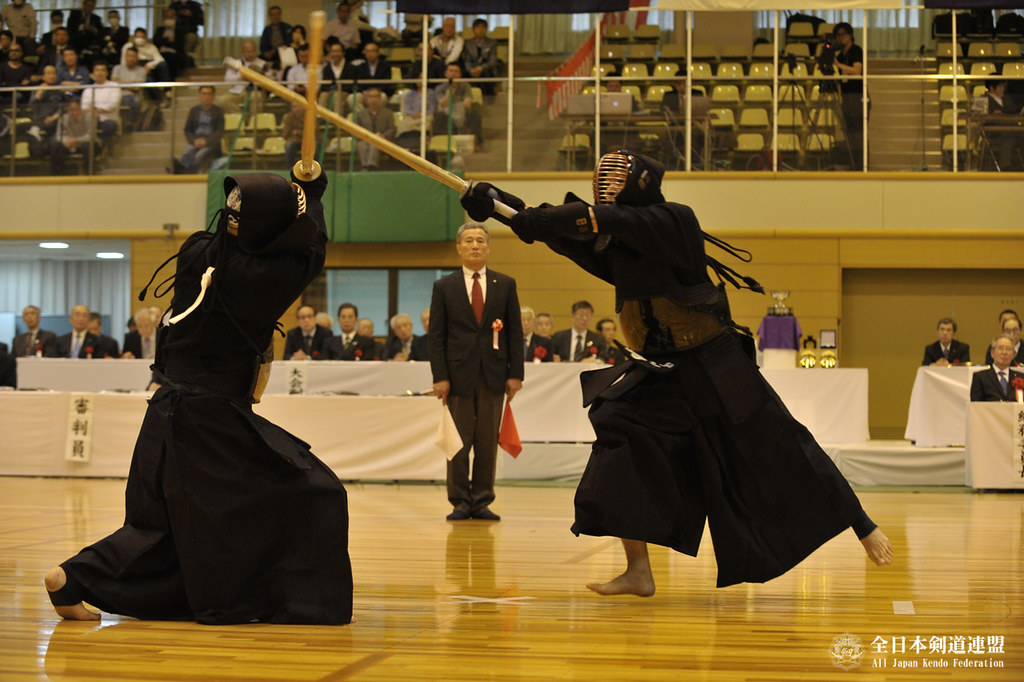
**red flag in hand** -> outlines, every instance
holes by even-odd
[[[506,401],[498,438],[498,445],[507,452],[514,458],[518,456],[522,450],[522,444],[518,433],[509,402]]]

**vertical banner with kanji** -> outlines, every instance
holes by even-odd
[[[1014,445],[1012,454],[1013,460],[1013,470],[1018,480],[1024,481],[1024,408],[1018,408],[1016,414],[1016,422],[1014,426]]]
[[[305,395],[307,388],[307,374],[305,366],[293,363],[288,367],[287,384],[287,393],[290,395]]]
[[[68,461],[88,463],[90,459],[93,422],[93,396],[89,394],[71,394],[68,415],[68,425],[65,458]]]

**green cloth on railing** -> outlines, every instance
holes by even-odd
[[[411,170],[361,173],[339,173],[327,171],[329,180],[328,192],[324,199],[325,216],[330,241],[342,243],[453,241],[464,216],[457,192],[420,173]],[[207,224],[224,204],[223,182],[226,176],[253,172],[216,170],[208,173]],[[288,171],[272,171],[286,178],[290,177]]]

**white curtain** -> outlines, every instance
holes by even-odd
[[[0,261],[0,310],[15,312],[20,320],[20,313],[26,305],[38,305],[46,315],[68,313],[74,305],[84,304],[93,311],[110,316],[110,328],[105,328],[103,333],[118,340],[119,346],[126,330],[127,321],[133,311],[132,306],[135,300],[131,295],[130,264],[127,259],[116,261]]]

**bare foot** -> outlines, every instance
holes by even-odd
[[[86,608],[82,602],[76,604],[65,606],[54,606],[56,613],[65,619],[89,621],[100,620],[101,615]],[[56,592],[65,586],[67,579],[65,572],[60,566],[49,569],[44,578],[44,583],[48,592]]]
[[[894,550],[889,540],[881,530],[877,526],[870,534],[861,540],[869,558],[877,565],[882,566],[893,563],[894,555]]]
[[[630,594],[643,597],[649,597],[655,594],[655,583],[648,565],[645,570],[628,570],[616,578],[606,583],[591,583],[586,585],[587,588],[601,595],[609,595]]]

